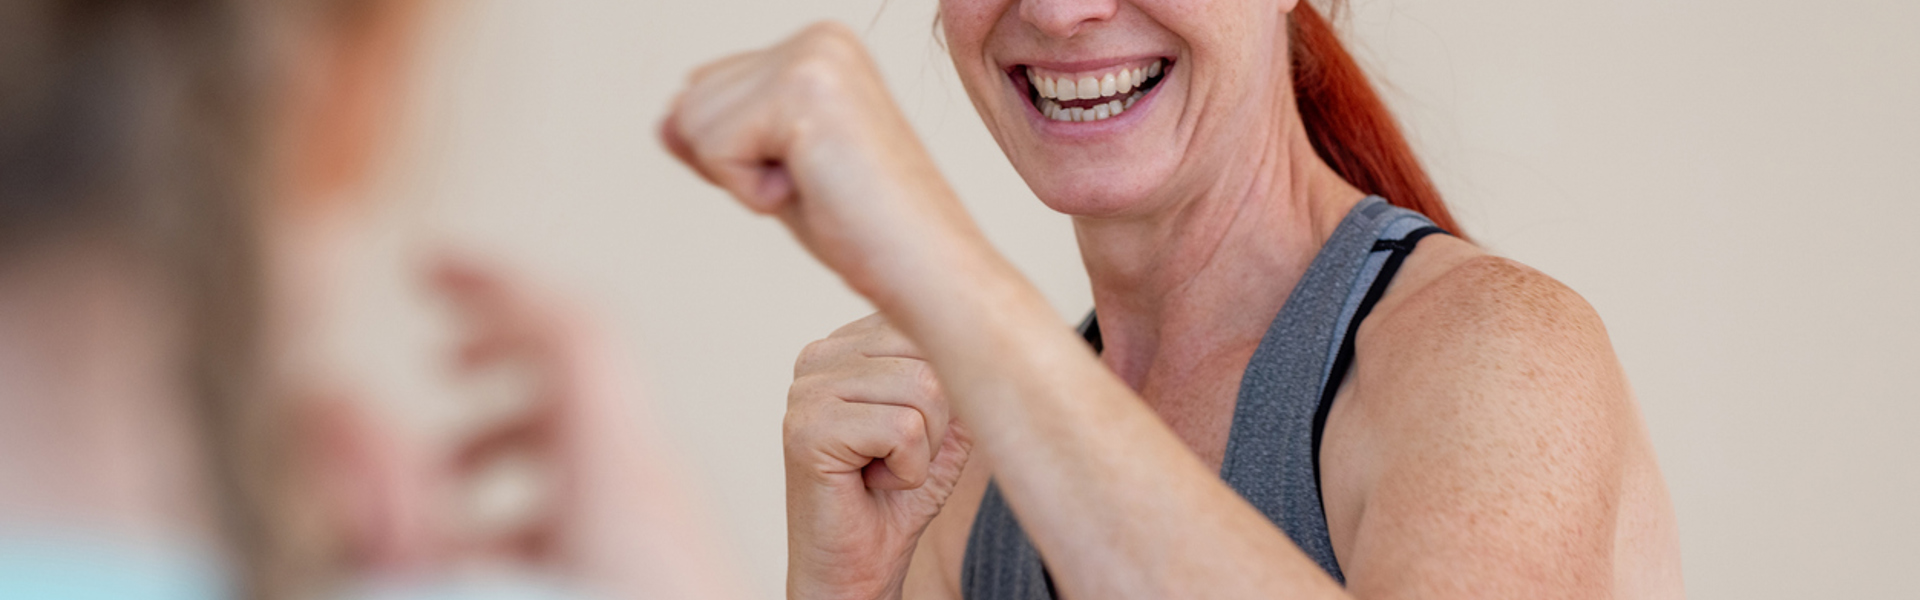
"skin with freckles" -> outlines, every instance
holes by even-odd
[[[1598,316],[1578,295],[1544,275],[1453,237],[1431,236],[1413,252],[1356,338],[1356,361],[1338,390],[1322,446],[1323,496],[1334,550],[1348,581],[1342,588],[1218,478],[1242,371],[1286,298],[1332,230],[1364,194],[1335,174],[1312,149],[1292,94],[1287,19],[1294,2],[1265,0],[945,0],[939,13],[954,64],[986,126],[1040,200],[1073,218],[1102,327],[1105,350],[1096,357],[1022,277],[984,243],[906,127],[852,34],[833,24],[813,27],[774,47],[725,59],[695,74],[661,129],[678,158],[755,210],[779,217],[809,249],[882,312],[809,347],[798,362],[787,414],[791,597],[956,597],[968,532],[988,478],[997,481],[1066,598],[1210,597],[1661,598],[1682,596],[1673,514],[1636,405]],[[1087,122],[1046,118],[1031,74],[1087,74],[1163,60],[1163,74],[1121,115]],[[879,532],[848,545],[846,532]]]

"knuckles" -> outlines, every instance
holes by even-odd
[[[888,417],[885,426],[890,438],[901,444],[901,448],[924,448],[926,439],[928,434],[924,420],[917,411],[909,410],[886,411]]]
[[[818,57],[838,63],[849,63],[865,59],[864,45],[850,28],[836,21],[820,21],[810,25],[791,38],[786,45],[794,49],[796,56]]]
[[[684,106],[686,102],[701,102],[728,95],[718,90],[738,86],[761,88],[754,98],[777,98],[782,106],[833,107],[843,103],[864,87],[863,79],[878,80],[864,45],[853,31],[838,22],[825,21],[813,24],[776,46],[735,55],[697,67],[687,77],[687,91],[676,105]],[[739,111],[712,111],[716,114],[733,114]]]
[[[842,340],[836,337],[830,337],[811,342],[804,346],[796,359],[794,367],[794,374],[797,384],[799,379],[822,370],[825,365],[833,364],[839,356],[845,353],[845,348]]]
[[[890,323],[883,314],[877,312],[846,324],[831,333],[828,338],[835,338],[852,337],[872,334],[874,332],[884,331],[890,329]]]
[[[877,77],[871,73],[869,56],[863,44],[851,30],[839,23],[829,21],[815,24],[804,30],[784,46],[784,63],[779,70],[779,87],[787,101],[822,106],[832,106],[849,98],[856,93],[865,79]]]
[[[929,399],[938,399],[943,398],[943,391],[935,371],[929,363],[921,362],[916,367],[912,375],[914,389],[918,398]]]
[[[790,409],[785,415],[782,425],[782,439],[788,454],[793,454],[795,450],[809,447],[811,439],[815,432],[811,411]]]

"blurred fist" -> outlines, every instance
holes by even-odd
[[[509,413],[497,415],[475,431],[435,443],[409,436],[346,394],[315,395],[301,405],[301,424],[311,448],[307,461],[334,516],[332,529],[348,566],[364,578],[405,581],[453,577],[468,563],[502,565],[552,576],[593,594],[622,598],[740,598],[733,566],[721,562],[697,501],[698,492],[688,486],[666,440],[632,386],[628,362],[581,308],[550,294],[494,263],[450,256],[434,262],[426,276],[433,289],[447,299],[465,326],[455,353],[456,375],[472,380],[502,370],[518,376]],[[519,466],[517,504],[491,515],[473,500],[485,498],[512,466]]]
[[[722,59],[695,70],[661,126],[662,142],[685,164],[756,212],[778,216],[812,253],[844,277],[853,288],[885,307],[940,252],[982,240],[892,100],[870,56],[855,35],[839,24],[822,22],[774,46]]]
[[[652,415],[635,410],[645,405],[634,386],[626,358],[582,308],[548,294],[499,266],[469,259],[444,258],[432,268],[431,281],[464,318],[467,334],[458,351],[459,371],[470,376],[491,368],[513,367],[530,377],[522,409],[460,442],[451,466],[469,479],[500,460],[523,456],[538,466],[545,489],[533,511],[516,522],[468,533],[471,551],[552,570],[594,591],[617,597],[656,598],[738,598],[732,565],[723,563],[713,548],[714,532],[705,529],[696,491],[687,483]]]

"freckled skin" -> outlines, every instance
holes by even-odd
[[[1677,530],[1639,413],[1597,314],[1576,293],[1539,272],[1455,240],[1429,238],[1359,332],[1354,367],[1329,416],[1323,462],[1330,531],[1355,596],[1393,595],[1392,590],[1419,587],[1443,596],[1505,597],[1526,589],[1506,582],[1536,581],[1564,590],[1609,590],[1614,598],[1679,597]],[[1468,556],[1477,560],[1435,561],[1433,556]]]

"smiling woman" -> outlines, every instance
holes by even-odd
[[[681,160],[755,210],[780,217],[806,247],[881,310],[806,348],[797,362],[786,420],[790,597],[1044,598],[1051,597],[1680,597],[1673,513],[1635,402],[1597,314],[1577,295],[1551,278],[1465,242],[1384,106],[1317,10],[1292,0],[943,0],[939,15],[953,63],[985,125],[1024,180],[1047,206],[1072,216],[1097,309],[1074,335],[1025,279],[985,242],[894,106],[858,39],[838,25],[817,25],[774,47],[723,59],[696,72],[662,127],[663,139]]]

